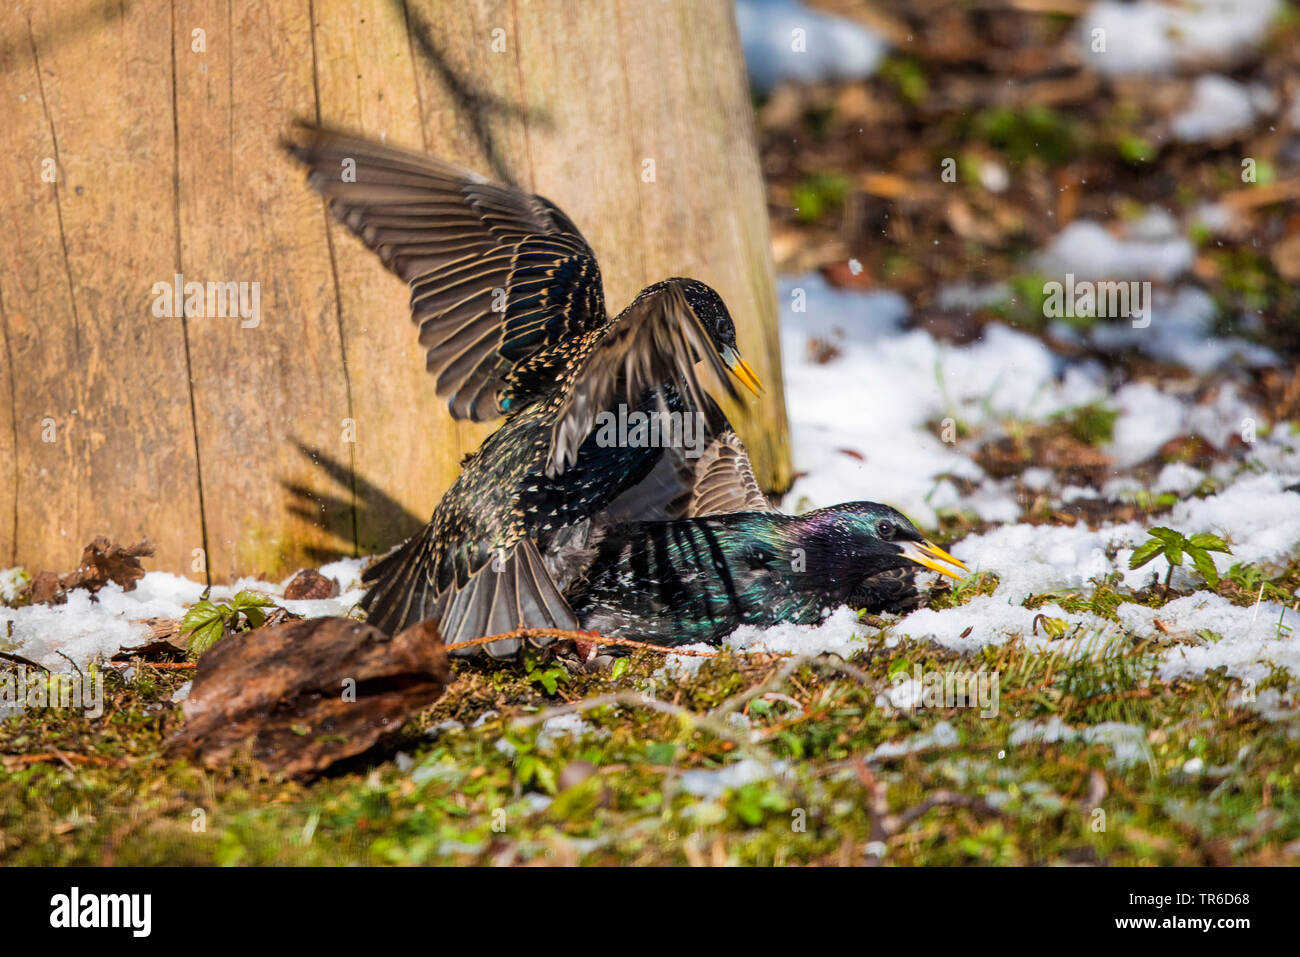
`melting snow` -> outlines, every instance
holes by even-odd
[[[1234,554],[1213,556],[1221,572],[1237,561],[1276,570],[1300,548],[1300,493],[1287,489],[1300,481],[1300,437],[1285,422],[1268,435],[1254,435],[1263,419],[1230,383],[1200,404],[1146,382],[1129,383],[1112,392],[1096,363],[1065,364],[1040,341],[996,324],[987,327],[981,340],[965,346],[945,345],[924,331],[904,329],[905,307],[893,294],[834,291],[817,275],[782,282],[784,366],[797,481],[784,503],[792,512],[860,498],[891,503],[925,526],[936,525],[936,509],[959,508],[1004,525],[956,543],[951,550],[976,570],[995,572],[1000,581],[995,591],[950,610],[917,610],[892,625],[890,635],[932,640],[957,651],[971,651],[1019,635],[1032,639],[1036,616],[1064,619],[1079,634],[1104,634],[1115,625],[1093,614],[1067,613],[1055,602],[1031,611],[1021,604],[1030,596],[1091,587],[1092,581],[1117,572],[1125,587],[1138,588],[1168,571],[1162,556],[1137,571],[1127,568],[1133,549],[1146,539],[1146,524],[1124,523],[1100,527],[1022,524],[1012,482],[988,478],[959,444],[945,444],[938,435],[946,416],[995,431],[1005,417],[1041,420],[1054,412],[1099,400],[1118,412],[1113,441],[1105,448],[1121,470],[1151,458],[1169,438],[1196,432],[1220,448],[1234,436],[1254,437],[1249,464],[1217,463],[1208,474],[1184,464],[1166,465],[1153,488],[1187,495],[1211,475],[1227,487],[1205,498],[1186,498],[1156,522],[1188,533],[1212,532],[1229,540]],[[1199,594],[1153,611],[1126,604],[1124,626],[1159,637],[1154,618],[1172,633],[1190,636],[1167,657],[1162,674],[1186,674],[1226,665],[1231,674],[1260,678],[1272,663],[1300,667],[1300,641],[1289,636],[1300,624],[1300,614],[1265,602],[1259,609],[1237,608],[1218,596]],[[819,625],[739,629],[727,642],[734,648],[850,655],[871,631],[846,609],[837,609]],[[1221,343],[1206,338],[1212,319],[1200,294],[1189,291],[1168,301],[1144,333],[1196,368],[1195,349]],[[1102,488],[1106,498],[1121,498],[1143,489],[1131,476],[1114,476]],[[1053,473],[1039,469],[1025,473],[1026,484],[1052,493]],[[811,337],[833,344],[838,353],[819,363],[807,345]],[[1097,497],[1092,489],[1061,488],[1052,496],[1059,501]],[[962,495],[948,475],[975,482],[973,491]],[[1153,253],[1143,268],[1155,269],[1173,257]],[[1185,569],[1177,569],[1173,581],[1184,586],[1192,580]],[[1223,636],[1217,641],[1195,637],[1204,631]],[[1158,222],[1138,234],[1159,235]]]
[[[1097,222],[1085,219],[1072,222],[1058,233],[1038,259],[1038,269],[1049,275],[1062,277],[1069,273],[1082,280],[1118,279],[1170,281],[1189,269],[1195,260],[1195,247],[1166,223],[1164,216],[1158,210],[1130,228],[1125,238],[1118,238]]]
[[[1229,63],[1261,43],[1281,5],[1277,0],[1196,0],[1179,3],[1150,0],[1128,3],[1106,0],[1094,4],[1076,25],[1077,47],[1091,66],[1103,74],[1163,73],[1178,67],[1200,68],[1208,62]]]
[[[1267,90],[1257,87],[1249,87],[1221,75],[1208,74],[1197,78],[1193,88],[1191,101],[1172,121],[1172,131],[1177,138],[1191,142],[1206,141],[1248,131],[1258,116],[1268,114],[1277,108]]]
[[[885,44],[877,35],[852,21],[814,10],[795,0],[737,0],[736,9],[738,26],[750,79],[756,87],[766,91],[785,80],[805,82],[844,81],[864,78],[873,74],[885,52]]]
[[[63,605],[32,605],[16,609],[0,606],[0,650],[13,651],[57,671],[68,667],[68,658],[81,667],[93,659],[110,657],[122,648],[142,644],[151,633],[142,620],[152,618],[180,618],[202,595],[204,584],[167,572],[147,572],[128,593],[112,582],[93,595],[83,589],[71,591]],[[338,598],[312,601],[285,601],[282,595],[292,576],[277,584],[246,578],[227,586],[213,586],[209,597],[218,603],[245,589],[272,597],[291,612],[308,616],[347,615],[363,594],[359,574],[367,559],[345,559],[323,566],[322,573],[339,581],[341,592]]]

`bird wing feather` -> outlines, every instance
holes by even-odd
[[[688,518],[732,512],[776,511],[759,486],[745,448],[738,435],[728,427],[708,444],[695,465],[691,495],[686,511]]]
[[[509,632],[522,628],[576,630],[578,626],[576,617],[552,580],[532,539],[524,537],[507,553],[475,570],[463,585],[453,584],[440,599],[439,630],[448,644]],[[520,649],[522,638],[507,638],[485,644],[487,654],[497,658],[510,657]]]
[[[323,195],[332,214],[378,254],[385,266],[411,285],[410,307],[439,396],[448,398],[452,416],[485,422],[520,407],[554,385],[557,372],[568,359],[563,348],[606,322],[600,273],[593,251],[571,220],[548,200],[436,159],[331,129],[301,123],[284,145],[308,170],[308,183]]]

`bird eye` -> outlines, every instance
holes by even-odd
[[[893,538],[896,530],[894,524],[886,519],[878,523],[877,528],[878,535],[883,539],[888,540]]]

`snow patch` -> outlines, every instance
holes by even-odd
[[[874,73],[885,53],[885,42],[871,31],[850,20],[813,10],[797,0],[737,0],[736,17],[749,76],[754,86],[766,91],[787,80],[809,83],[863,79]]]

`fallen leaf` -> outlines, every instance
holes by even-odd
[[[183,658],[186,653],[187,640],[181,636],[180,624],[178,620],[166,618],[152,618],[133,621],[132,624],[143,624],[149,627],[149,634],[140,644],[120,646],[119,651],[111,657],[115,661],[125,661],[137,658],[148,660],[162,660]]]
[[[1181,462],[1203,469],[1213,464],[1220,454],[1217,448],[1198,434],[1186,434],[1173,437],[1161,445],[1157,455],[1161,462]]]
[[[298,572],[285,588],[284,598],[291,600],[317,600],[337,597],[340,592],[339,583],[334,579],[323,575],[315,570],[305,569]]]
[[[31,601],[37,604],[59,604],[65,601],[67,592],[81,587],[93,594],[111,582],[120,585],[124,591],[134,590],[137,581],[145,574],[140,558],[154,555],[154,549],[147,539],[131,546],[120,546],[101,536],[94,539],[83,551],[79,565],[73,572],[61,576],[54,572],[44,571],[35,576],[30,587]]]

